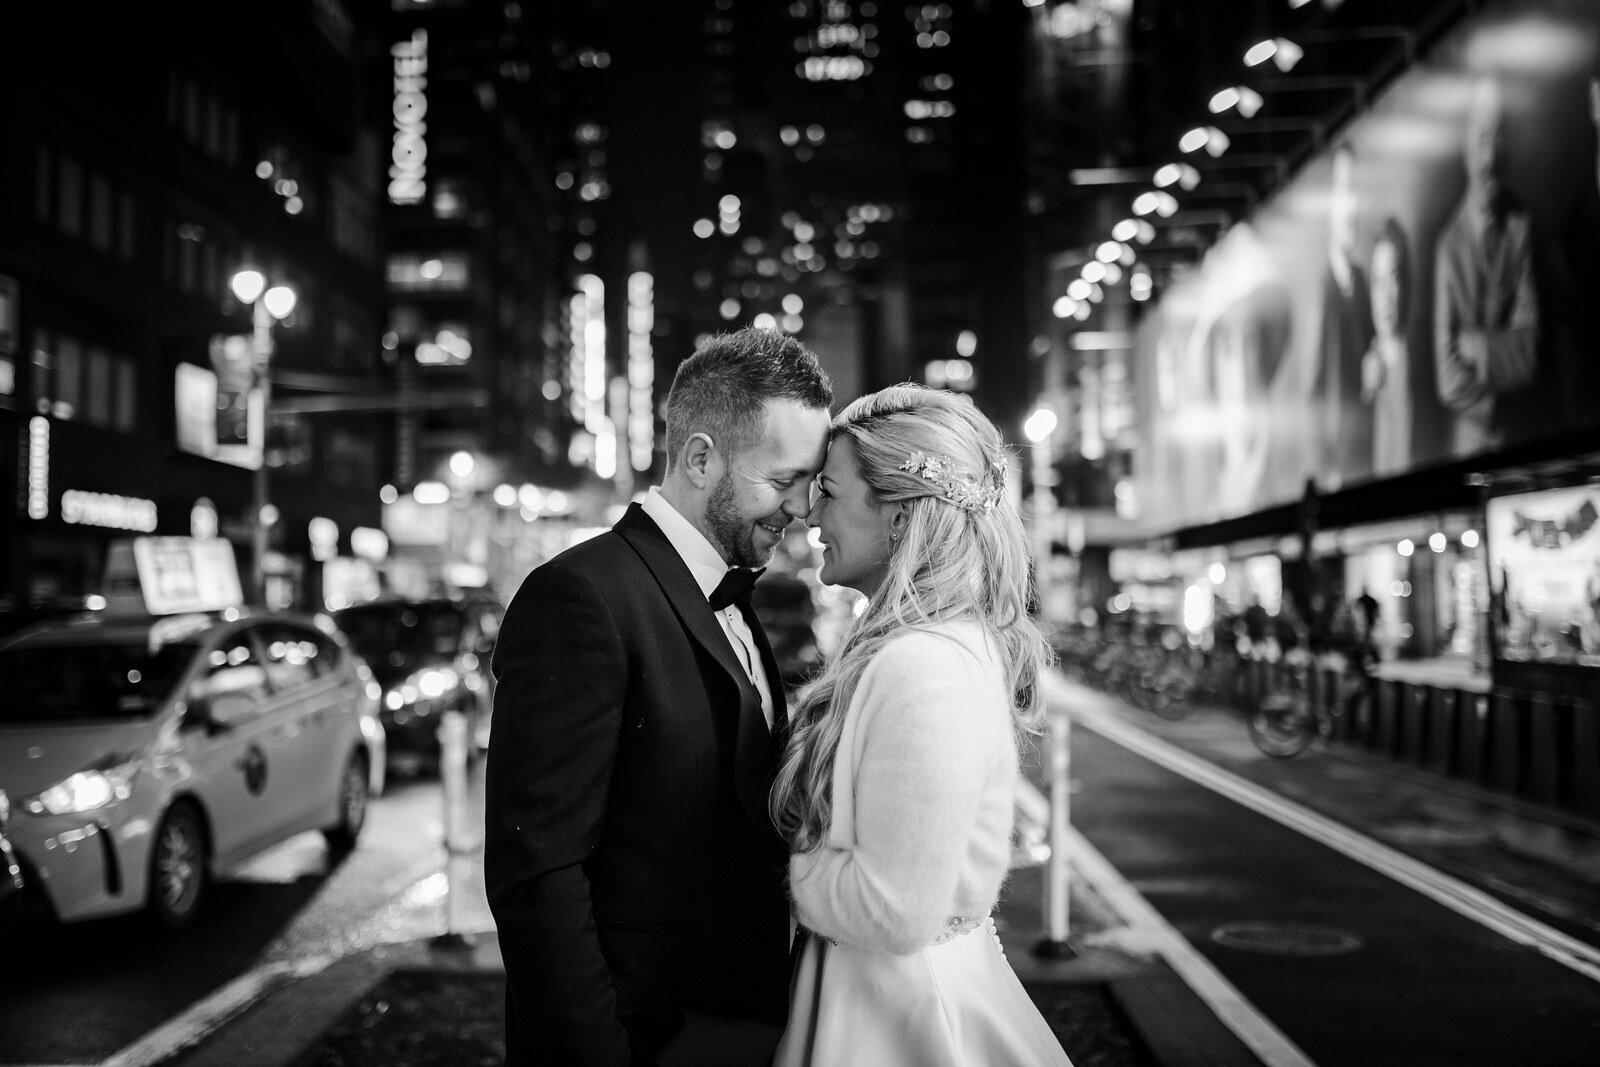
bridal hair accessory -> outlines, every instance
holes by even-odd
[[[946,456],[929,456],[919,449],[899,468],[923,479],[933,486],[941,498],[969,512],[990,511],[1001,499],[1004,489],[1005,466],[999,463],[990,463],[991,484],[986,488],[972,478],[960,473],[955,462]]]

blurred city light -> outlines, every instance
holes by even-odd
[[[418,482],[412,491],[413,499],[419,504],[440,504],[448,502],[450,498],[450,491],[448,486],[441,482],[431,481]]]
[[[1058,417],[1053,409],[1041,405],[1029,414],[1023,425],[1024,434],[1029,441],[1038,444],[1048,439],[1058,425]]]
[[[1165,188],[1177,183],[1185,190],[1192,190],[1200,183],[1201,177],[1200,172],[1189,163],[1169,163],[1156,170],[1153,180],[1158,187]]]
[[[297,302],[297,293],[289,286],[279,285],[266,290],[261,299],[269,312],[275,319],[281,320],[287,318],[293,311]]]
[[[243,269],[235,273],[230,280],[230,289],[240,303],[248,305],[254,304],[266,288],[266,279],[262,273],[253,269]]]
[[[1180,150],[1188,154],[1202,148],[1213,157],[1220,157],[1227,149],[1231,142],[1222,131],[1212,125],[1190,129],[1182,136],[1179,143]]]
[[[1214,114],[1219,114],[1234,108],[1242,117],[1249,118],[1258,112],[1264,102],[1260,94],[1246,86],[1230,86],[1219,91],[1213,95],[1208,103],[1208,109]]]
[[[1303,49],[1292,41],[1285,38],[1280,37],[1259,42],[1248,49],[1244,56],[1245,65],[1254,67],[1271,59],[1280,70],[1286,73],[1293,69],[1303,55]]]

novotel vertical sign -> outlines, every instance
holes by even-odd
[[[427,32],[418,28],[409,39],[395,43],[391,48],[394,70],[393,122],[394,128],[388,191],[391,203],[398,205],[416,204],[425,194],[427,113]]]

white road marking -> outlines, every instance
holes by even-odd
[[[1132,951],[1157,952],[1235,1035],[1268,1067],[1314,1067],[1314,1062],[1268,1019],[1140,895],[1086,838],[1070,827],[1066,831],[1072,867],[1092,885],[1095,891],[1129,927],[1120,943]]]
[[[1052,700],[1079,723],[1134,752],[1340,852],[1509,939],[1528,946],[1592,980],[1600,981],[1600,950],[1508,906],[1484,891],[1420,862],[1380,842],[1250,782],[1127,723],[1115,715],[1076,698],[1059,678],[1046,674]]]

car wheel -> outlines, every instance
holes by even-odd
[[[347,851],[353,848],[365,823],[369,799],[369,782],[366,761],[360,753],[354,753],[348,760],[340,777],[338,801],[338,820],[322,831],[330,847],[338,851]]]
[[[149,912],[160,925],[170,930],[181,930],[191,925],[200,911],[207,884],[207,861],[205,837],[200,818],[191,805],[181,804],[172,808],[163,819],[156,834],[150,863]]]

